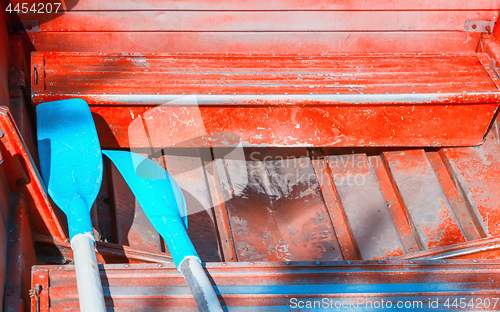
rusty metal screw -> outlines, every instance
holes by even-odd
[[[335,250],[336,249],[332,246],[328,249],[331,251]]]
[[[243,247],[243,251],[246,252],[249,250],[248,247]]]
[[[489,34],[491,32],[491,28],[488,24],[485,28],[485,29]]]
[[[477,27],[476,23],[475,25],[474,23],[472,26],[472,29],[476,29]]]

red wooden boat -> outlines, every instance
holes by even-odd
[[[497,112],[500,95],[500,27],[496,25],[500,11],[499,0],[379,1],[216,1],[182,0],[120,1],[70,0],[64,1],[2,0],[0,19],[0,286],[4,311],[71,311],[79,309],[72,253],[65,217],[48,195],[38,172],[35,109],[40,103],[73,98],[85,99],[91,108],[102,149],[127,150],[145,155],[168,169],[183,190],[189,211],[189,233],[225,311],[315,311],[320,309],[363,311],[393,309],[426,310],[500,310],[500,135]],[[105,158],[103,184],[91,213],[107,311],[194,311],[198,310],[160,235],[154,229],[116,168]]]

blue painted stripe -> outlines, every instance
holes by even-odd
[[[499,292],[497,283],[409,283],[407,284],[369,284],[347,285],[294,285],[274,286],[276,285],[264,286],[245,285],[237,286],[215,286],[214,289],[218,295],[253,295],[263,294],[274,295],[314,295],[319,296],[329,294],[396,294],[433,293],[456,292],[468,292],[493,291]],[[103,287],[104,292],[107,296],[111,293],[114,296],[135,295],[139,294],[156,296],[167,295],[175,295],[190,294],[189,290],[185,287],[159,287]]]

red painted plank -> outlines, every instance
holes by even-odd
[[[452,302],[457,298],[475,302],[482,302],[488,297],[491,309],[498,295],[497,287],[500,280],[500,266],[498,260],[459,260],[435,261],[415,260],[410,263],[406,261],[377,261],[333,262],[299,262],[211,263],[206,265],[206,271],[219,292],[222,305],[231,311],[289,311],[294,298],[318,303],[324,298],[329,302],[347,303],[351,300],[355,302],[359,299],[379,302],[406,302],[421,301],[422,310],[427,308],[432,301],[439,301],[441,310],[459,310],[452,307],[448,309],[443,306],[447,298]],[[164,311],[170,309],[181,311],[195,311],[196,307],[182,276],[178,272],[173,264],[143,264],[125,265],[106,265],[101,269],[103,288],[108,305],[117,311]],[[74,266],[34,266],[32,287],[39,282],[44,290],[41,312],[49,312],[48,299],[50,293],[50,311],[76,311],[78,307],[78,298]],[[350,305],[363,311],[370,310],[370,304]]]
[[[96,33],[72,32],[28,33],[29,37],[36,51],[110,52],[174,52],[235,53],[350,53],[362,51],[368,53],[393,53],[397,52],[438,53],[465,53],[475,51],[481,33],[467,33],[460,31],[434,32],[420,31],[418,32],[104,32]]]
[[[406,150],[408,151],[388,152],[383,153],[384,158],[388,165],[393,180],[403,201],[410,219],[420,238],[424,246],[428,249],[464,242],[466,238],[448,199],[432,167],[423,150]]]
[[[301,106],[279,107],[205,107],[199,108],[207,133],[223,133],[209,142],[212,146],[224,147],[236,137],[244,146],[357,146],[378,146],[479,145],[497,105],[471,105],[441,106],[383,106],[377,109],[372,106],[337,107],[333,106],[299,107]],[[148,147],[148,143],[131,135],[128,128],[134,120],[134,116],[142,116],[151,108],[145,107],[116,107],[112,109],[107,106],[90,107],[93,112],[101,143],[104,148],[129,147]],[[198,147],[208,144],[206,140],[198,142],[185,140],[192,137],[193,126],[172,129],[168,118],[162,127],[155,131],[156,146]],[[465,123],[470,124],[466,129],[461,125]],[[187,121],[181,118],[172,120]]]
[[[92,94],[156,94],[224,94],[294,94],[371,93],[384,93],[388,91],[397,93],[424,92],[461,92],[465,90],[480,92],[497,90],[478,60],[476,56],[406,57],[376,57],[370,56],[349,58],[328,56],[317,56],[230,55],[199,55],[193,56],[163,55],[83,55],[54,53],[56,54],[43,54],[44,62],[36,61],[40,54],[33,61],[33,71],[36,64],[39,82],[34,81],[33,93]]]
[[[321,196],[319,184],[306,149],[292,149],[279,154],[277,149],[247,149],[245,153],[247,161],[244,169],[230,166],[219,168],[219,175],[221,179],[222,191],[225,196],[232,232],[237,250],[239,261],[278,261],[291,260],[300,261],[313,260],[318,261],[342,259],[342,254],[324,202]],[[239,185],[233,178],[238,174],[245,174],[246,169],[247,185]]]
[[[217,166],[217,163],[223,162],[220,160],[208,161],[204,161],[208,185],[214,210],[222,252],[223,260],[229,262],[234,262],[238,261],[236,247],[234,237],[231,229],[227,206],[226,206],[220,178],[219,175],[219,170],[221,166]]]
[[[475,214],[473,211],[469,211],[454,183],[438,152],[426,152],[426,156],[431,164],[436,175],[453,209],[462,229],[468,240],[477,240],[486,236],[481,226],[477,222]]]
[[[336,156],[328,156],[326,160],[331,173],[350,228],[360,254],[363,260],[381,259],[400,255],[404,253],[404,247],[392,218],[387,204],[366,154],[348,154]]]
[[[333,178],[324,158],[319,158],[317,152],[314,152],[314,157],[311,161],[318,179],[318,182],[320,186],[322,195],[339,244],[341,249],[344,260],[359,260],[360,258],[358,249],[354,241],[344,210],[340,201],[339,200],[336,188],[334,186]]]
[[[482,146],[474,147],[452,148],[443,148],[441,152],[445,160],[449,170],[452,174],[458,187],[462,191],[468,207],[478,219],[478,223],[483,229],[488,236],[496,236],[500,235],[500,215],[499,210],[500,194],[498,190],[500,189],[500,147],[498,139],[495,135],[497,125],[495,124],[493,128],[488,134],[485,141]]]
[[[370,156],[368,159],[376,177],[381,191],[386,201],[389,211],[398,231],[406,253],[408,254],[422,250],[420,239],[414,235],[413,231],[407,217],[405,209],[401,200],[397,193],[397,190],[393,184],[392,180],[391,180],[385,167],[383,159],[379,156]]]
[[[500,10],[500,1],[496,0],[477,0],[473,1],[463,0],[446,0],[424,1],[398,0],[386,0],[376,1],[366,0],[348,1],[308,0],[245,0],[236,2],[192,0],[161,0],[153,1],[149,0],[133,1],[107,0],[109,1],[87,0],[78,2],[65,0],[65,7],[74,11],[81,11],[122,10],[126,11],[133,10],[253,10],[351,10],[355,11],[362,10],[473,10]],[[13,0],[12,4],[23,3],[30,5],[37,1],[29,0]]]
[[[19,193],[27,199],[29,212],[34,230],[43,234],[50,234],[56,241],[63,242],[67,240],[67,238],[56,211],[52,206],[46,193],[41,178],[35,165],[25,146],[24,142],[7,108],[5,107],[0,107],[0,128],[3,134],[0,138],[0,152],[2,155],[4,163],[4,168],[9,185],[10,192]]]
[[[244,56],[226,55],[115,54],[111,55],[50,53],[34,54],[43,56],[45,64],[39,75],[44,80],[37,83],[33,77],[33,103],[74,97],[83,98],[92,106],[102,143],[107,147],[145,147],[145,142],[160,147],[174,146],[181,147],[224,147],[229,144],[227,140],[231,135],[245,146],[377,146],[472,145],[479,144],[497,106],[498,91],[475,55],[427,57],[417,55],[346,57],[335,56],[249,55]],[[151,131],[147,129],[163,129],[167,126],[167,131]],[[110,111],[108,104],[119,106]],[[463,129],[462,121],[471,125]],[[473,89],[476,93],[464,92]]]
[[[89,11],[71,11],[62,15],[58,13],[46,14],[29,13],[19,15],[23,21],[40,21],[39,31],[44,32],[81,32],[166,31],[312,31],[440,31],[463,31],[466,20],[489,20],[496,21],[499,11],[345,11],[253,11],[249,12],[241,11],[131,11],[122,12],[110,11],[101,12]]]

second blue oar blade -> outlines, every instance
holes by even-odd
[[[187,223],[183,221],[181,215],[187,220],[184,196],[174,179],[160,166],[154,162],[140,155],[128,152],[118,151],[102,151],[105,155],[109,157],[118,169],[131,189],[144,212],[155,228],[164,239],[178,269],[184,277],[187,285],[191,292],[199,310],[203,312],[223,312],[220,304],[212,286],[202,266],[201,261],[187,234]]]
[[[176,266],[187,256],[194,256],[199,258],[187,234],[187,217],[185,200],[181,190],[168,172],[158,164],[140,155],[133,153],[121,151],[102,151],[108,157],[109,157],[122,175],[137,199],[147,217],[158,232],[165,240]]]

